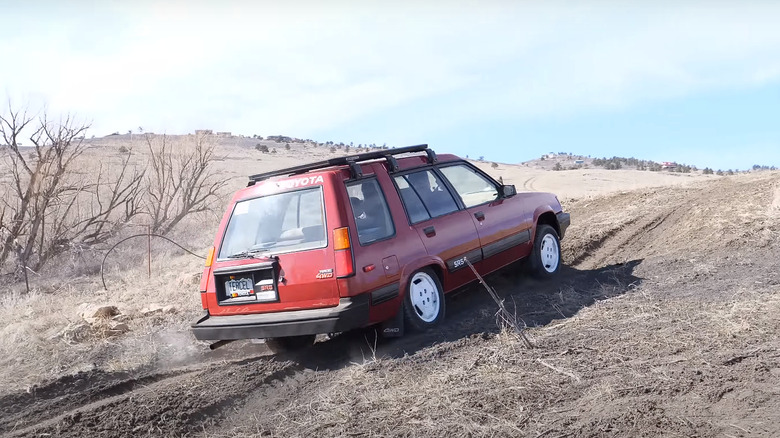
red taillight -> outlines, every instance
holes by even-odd
[[[215,254],[215,247],[211,247],[208,251],[205,263],[205,267],[211,267],[213,263]]]
[[[211,247],[208,252],[205,263],[205,267],[202,273],[200,281],[199,289],[201,294],[201,298],[203,310],[208,308],[206,293],[208,288],[209,280],[211,273],[211,266],[212,266],[215,253],[215,248]]]
[[[337,277],[346,277],[354,274],[354,265],[351,248],[351,244],[349,236],[349,232],[347,227],[343,227],[334,230],[333,234],[334,240],[335,273]]]

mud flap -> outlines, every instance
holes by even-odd
[[[393,318],[389,319],[384,322],[380,324],[380,333],[383,338],[391,338],[402,337],[404,334],[404,323],[403,312],[399,310]]]

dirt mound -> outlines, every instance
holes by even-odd
[[[774,173],[766,175],[734,177],[694,184],[682,188],[666,187],[627,192],[595,199],[569,202],[565,207],[571,211],[574,223],[567,234],[564,257],[573,266],[590,267],[632,259],[661,258],[685,259],[703,256],[712,251],[728,250],[735,252],[746,249],[776,245],[780,234],[780,216],[773,206],[777,201],[780,174]]]
[[[87,372],[0,398],[0,434],[11,436],[299,436],[586,436],[780,436],[780,340],[780,252],[777,202],[780,174],[724,178],[683,188],[650,189],[567,203],[574,221],[563,243],[567,265],[556,282],[538,282],[516,274],[518,265],[488,279],[529,328],[527,334],[536,348],[526,349],[515,335],[496,327],[496,306],[479,287],[448,297],[448,320],[436,330],[389,341],[375,341],[370,331],[341,334],[294,355],[273,357],[247,348],[249,358],[126,373]]]

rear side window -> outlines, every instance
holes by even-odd
[[[417,223],[429,219],[430,217],[427,210],[414,190],[407,182],[403,176],[395,178],[402,200],[405,205],[408,216],[411,223]]]
[[[478,205],[493,201],[498,198],[498,191],[495,185],[483,176],[467,166],[463,165],[457,165],[440,168],[440,170],[452,185],[461,198],[466,208],[472,207]]]
[[[458,209],[457,205],[451,194],[436,175],[430,169],[409,174],[395,178],[401,192],[401,196],[405,203],[412,223],[418,222],[425,219],[444,215],[452,212]],[[421,201],[426,213],[427,217],[420,211],[414,196],[410,193],[405,194],[402,187],[410,187],[416,196],[417,200]]]
[[[308,189],[266,196],[237,202],[227,227],[219,253],[221,259],[239,255],[243,252],[276,254],[281,253],[327,247],[322,189],[318,187]]]
[[[391,216],[377,179],[367,179],[347,184],[347,189],[358,233],[359,242],[363,245],[392,236],[395,232]]]

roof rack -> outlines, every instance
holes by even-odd
[[[353,155],[335,158],[323,161],[316,162],[249,176],[249,182],[248,186],[252,186],[257,182],[273,177],[304,173],[313,170],[342,165],[349,165],[353,178],[359,178],[363,176],[358,162],[384,158],[388,161],[391,172],[398,171],[398,164],[393,156],[399,154],[425,151],[430,164],[437,161],[436,155],[433,151],[429,149],[427,144],[418,145],[396,148]]]

